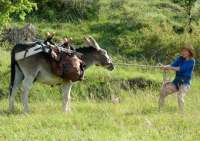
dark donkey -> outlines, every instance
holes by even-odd
[[[64,112],[66,112],[70,111],[70,93],[73,83],[73,82],[64,80],[53,73],[49,62],[45,57],[45,55],[41,54],[35,54],[37,55],[30,56],[27,58],[17,61],[15,61],[13,57],[12,59],[11,70],[12,76],[10,85],[9,106],[9,111],[13,111],[14,109],[14,105],[15,97],[17,89],[20,85],[22,83],[23,92],[22,95],[22,101],[24,109],[23,110],[25,113],[29,111],[28,104],[28,93],[32,86],[34,81],[41,82],[47,84],[54,85],[56,84],[63,85],[63,108]],[[86,47],[76,49],[78,53],[79,52],[83,54],[82,60],[85,62],[86,68],[90,67],[92,65],[96,65],[101,66],[109,70],[113,70],[114,69],[112,61],[110,57],[108,56],[107,51],[101,48],[100,47],[93,37],[89,36],[91,37],[85,38],[86,43]]]

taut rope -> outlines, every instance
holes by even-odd
[[[114,63],[114,64],[122,66],[128,66],[126,67],[131,66],[142,68],[161,68],[162,66],[162,65],[160,62],[159,65],[142,65],[136,64],[122,63]],[[171,80],[167,77],[167,71],[165,70],[163,70],[163,84],[164,84],[169,81]]]
[[[141,67],[146,68],[144,67],[151,68],[161,68],[161,66],[159,65],[141,65],[135,64],[121,63],[115,63],[113,64],[124,66],[130,66]]]

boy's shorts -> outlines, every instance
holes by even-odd
[[[164,84],[162,88],[162,90],[166,92],[165,94],[168,94],[166,95],[171,94],[177,92],[182,95],[186,95],[184,94],[189,90],[190,86],[191,85],[184,84],[179,86],[179,89],[177,89],[176,85],[171,82],[168,82]]]

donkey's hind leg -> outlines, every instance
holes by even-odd
[[[26,77],[23,82],[22,86],[23,88],[22,97],[23,109],[24,107],[23,111],[24,113],[28,113],[29,112],[28,101],[28,97],[29,91],[31,88],[33,84],[34,78],[30,77]]]
[[[10,85],[10,89],[9,100],[9,106],[8,110],[9,112],[13,112],[15,107],[14,106],[15,98],[17,91],[18,88],[22,81],[24,77],[23,74],[17,66],[15,66],[15,72],[14,81],[13,83],[12,81],[13,85]]]

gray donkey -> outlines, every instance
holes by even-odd
[[[73,82],[64,80],[60,77],[56,76],[51,70],[51,68],[50,64],[43,54],[35,54],[37,55],[30,56],[27,58],[20,60],[16,61],[12,56],[11,61],[11,81],[10,86],[9,105],[9,109],[7,109],[11,112],[14,111],[14,107],[15,97],[17,89],[20,85],[22,83],[23,92],[22,93],[23,112],[27,113],[28,111],[29,113],[28,100],[28,93],[32,86],[35,81],[40,82],[51,85],[63,85],[63,111],[66,112],[70,111],[70,93],[73,83]],[[93,37],[89,36],[88,38],[85,38],[86,47],[81,48],[77,48],[76,51],[81,53],[83,54],[83,58],[81,59],[85,62],[86,68],[86,69],[92,65],[96,65],[101,66],[109,70],[113,70],[114,68],[111,58],[108,56],[107,51],[101,48],[100,47]]]

